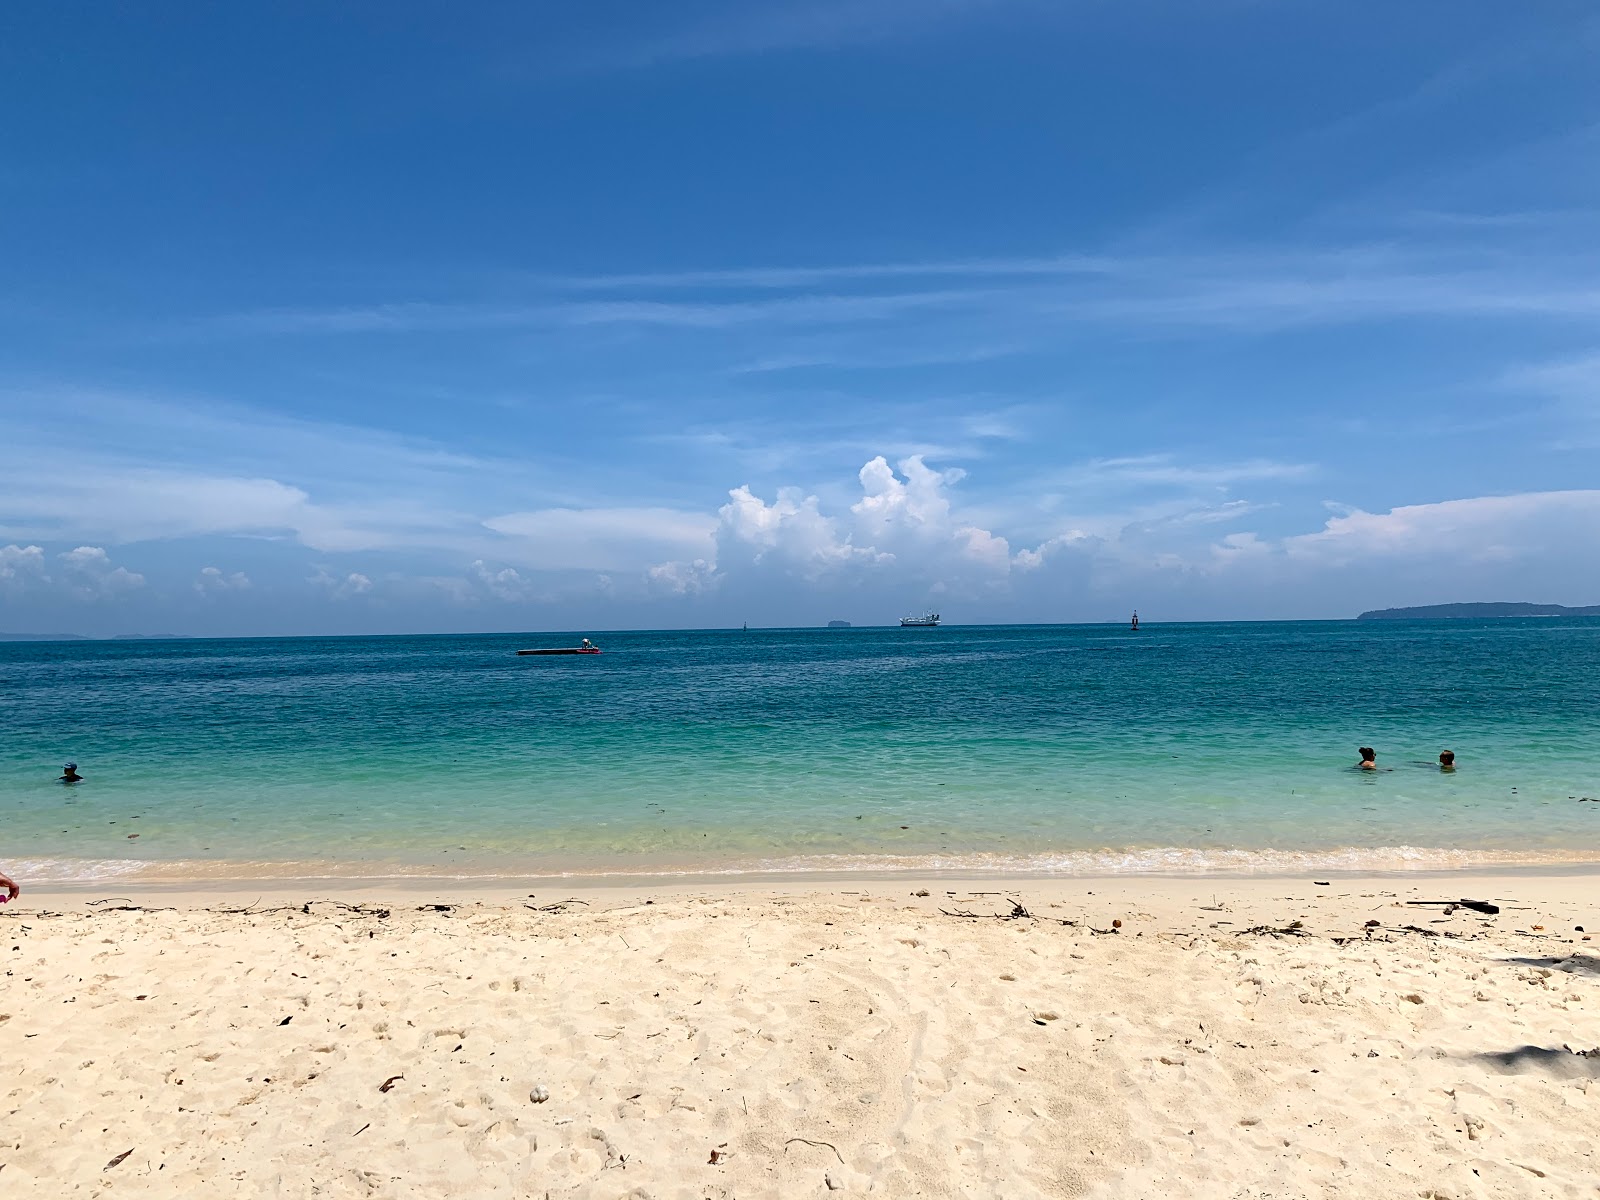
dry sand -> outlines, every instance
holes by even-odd
[[[7,972],[0,1013],[5,1079],[0,1188],[8,1196],[537,1197],[930,1196],[1477,1197],[1600,1196],[1600,1057],[1573,1053],[1600,1046],[1600,952],[1575,925],[1600,930],[1592,876],[1458,876],[1380,880],[1152,880],[970,883],[932,880],[731,889],[596,889],[419,908],[418,893],[303,904],[306,890],[225,913],[226,897],[138,895],[136,911],[75,895],[27,896],[0,912]],[[1404,906],[1406,898],[1498,898],[1498,916]]]

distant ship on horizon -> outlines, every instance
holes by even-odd
[[[938,627],[941,618],[939,613],[930,611],[920,616],[908,616],[901,618],[900,623],[901,627]]]

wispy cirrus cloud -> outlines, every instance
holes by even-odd
[[[534,294],[524,303],[407,301],[313,309],[267,309],[199,318],[169,329],[170,336],[211,337],[441,334],[626,329],[738,334],[738,356],[725,370],[770,371],[809,365],[874,367],[977,360],[1048,344],[1073,329],[1129,329],[1145,334],[1200,332],[1254,334],[1295,328],[1443,318],[1600,320],[1600,255],[1570,248],[1515,256],[1480,245],[1401,251],[1389,246],[1361,244],[1314,252],[1265,248],[1229,253],[879,264],[540,280],[526,283]],[[816,331],[847,331],[856,327],[906,330],[890,350],[837,344],[821,355],[762,345],[763,331],[790,338]]]
[[[1181,460],[1171,452],[1127,457],[1096,459],[1069,468],[1050,477],[1047,482],[1058,486],[1099,491],[1149,486],[1185,488],[1226,488],[1240,483],[1305,479],[1317,469],[1312,464],[1259,459],[1230,462],[1201,463]]]
[[[769,53],[833,49],[927,35],[947,29],[980,13],[1005,6],[1022,7],[1027,0],[749,0],[745,3],[720,4],[701,21],[572,57],[558,69],[561,74],[638,69],[678,62]]]
[[[1507,371],[1501,379],[1502,387],[1513,392],[1540,395],[1552,403],[1564,427],[1559,440],[1560,449],[1588,449],[1600,445],[1600,351],[1541,363],[1522,365]]]

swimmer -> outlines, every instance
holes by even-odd
[[[1361,747],[1358,752],[1360,756],[1360,761],[1357,765],[1359,770],[1373,771],[1377,770],[1375,759],[1375,750],[1369,747]]]
[[[63,768],[63,772],[58,781],[64,784],[74,784],[83,780],[83,776],[78,773],[76,762],[67,762]]]
[[[1453,751],[1446,750],[1441,752],[1438,758],[1439,767],[1442,772],[1455,772],[1455,756]]]

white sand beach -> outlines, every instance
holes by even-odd
[[[1145,879],[1055,881],[883,880],[828,884],[575,888],[469,897],[347,888],[335,903],[289,886],[273,896],[151,892],[93,905],[94,893],[27,894],[0,913],[7,967],[0,1017],[5,1082],[0,1184],[7,1196],[537,1197],[996,1196],[1434,1197],[1595,1196],[1600,1172],[1600,1070],[1600,1042],[1600,952],[1584,930],[1600,930],[1593,876],[1578,874],[1307,880]],[[1498,915],[1404,903],[1461,897],[1496,901]]]

